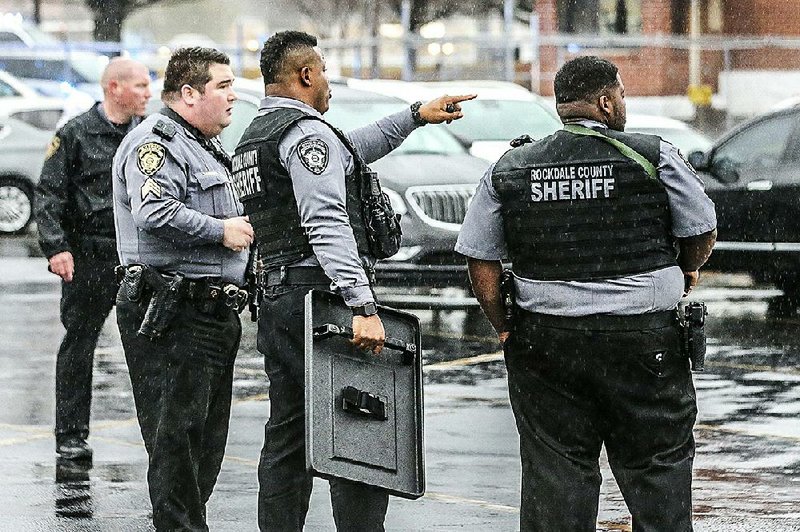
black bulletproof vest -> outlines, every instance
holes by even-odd
[[[256,116],[244,133],[236,149],[233,161],[233,180],[241,201],[254,229],[259,258],[267,268],[290,264],[313,255],[307,234],[302,227],[291,179],[280,161],[278,145],[287,130],[298,121],[304,119],[319,120],[327,125],[325,121],[295,109],[286,108],[272,111]],[[329,125],[352,155],[355,161],[353,173],[346,176],[346,209],[360,255],[368,255],[368,248],[362,209],[361,162],[356,152],[341,132]],[[330,155],[335,156],[336,149]]]
[[[540,280],[583,280],[611,278],[641,273],[676,264],[676,253],[670,231],[670,216],[666,191],[660,181],[649,176],[640,165],[624,156],[604,139],[578,135],[562,130],[544,139],[510,150],[497,163],[492,175],[492,183],[500,198],[507,246],[515,273],[523,277]],[[658,168],[660,139],[654,136],[603,130],[604,134],[627,144]]]

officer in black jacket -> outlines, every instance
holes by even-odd
[[[601,477],[598,461],[602,445],[606,448],[609,463],[633,517],[633,531],[689,532],[692,528],[691,484],[696,402],[687,356],[681,351],[676,305],[697,282],[698,271],[710,254],[716,237],[714,205],[703,191],[702,183],[674,146],[656,136],[625,133],[624,87],[616,67],[606,60],[589,56],[568,61],[557,73],[554,84],[558,113],[566,127],[537,142],[528,142],[507,152],[482,178],[463,224],[455,250],[467,256],[473,290],[504,345],[510,398],[520,436],[522,475],[520,530],[595,531]],[[512,260],[516,301],[513,323],[508,322],[501,303],[500,282],[503,257]]]
[[[56,134],[49,145],[34,199],[40,246],[49,262],[49,270],[62,278],[61,320],[66,330],[57,355],[56,378],[56,452],[63,459],[91,459],[92,451],[86,442],[89,431],[93,355],[100,330],[113,305],[116,292],[114,269],[117,263],[111,189],[111,162],[125,134],[140,122],[150,96],[150,74],[144,65],[128,59],[117,58],[108,63],[101,80],[105,100],[66,123]]]

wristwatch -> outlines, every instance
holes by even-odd
[[[423,103],[420,100],[410,105],[411,112],[412,114],[412,118],[416,125],[421,126],[425,126],[428,122],[421,117],[419,110]]]
[[[370,302],[360,306],[351,307],[351,309],[353,316],[369,316],[376,315],[378,311],[375,302]]]

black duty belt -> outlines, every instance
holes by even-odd
[[[530,325],[566,329],[600,331],[631,331],[643,329],[651,329],[668,327],[678,322],[678,315],[676,310],[655,312],[635,315],[619,315],[597,314],[574,317],[561,316],[528,312],[518,308],[517,325],[524,327]]]
[[[281,267],[268,270],[259,275],[258,283],[260,287],[265,288],[282,285],[329,285],[331,281],[322,268],[315,266],[281,266]]]
[[[225,283],[219,278],[208,277],[196,279],[182,279],[178,293],[180,298],[207,306],[222,305],[241,311],[246,303],[247,297],[247,291],[232,283]],[[125,277],[125,272],[130,268],[143,268],[148,271],[142,275],[142,286],[138,294],[145,293],[149,296],[154,291],[160,290],[169,282],[167,278],[153,270],[141,265],[132,265],[130,266],[116,266],[115,271],[118,282],[122,282]]]

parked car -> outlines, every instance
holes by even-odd
[[[10,13],[2,13],[0,16],[0,45],[7,48],[26,48],[52,46],[56,46],[59,44],[57,40],[48,34],[39,30],[35,25],[23,19],[20,14]]]
[[[708,194],[716,204],[718,223],[718,242],[707,267],[727,271],[741,271],[750,273],[756,280],[773,282],[784,291],[784,298],[773,302],[772,309],[777,313],[794,312],[800,302],[800,224],[798,214],[800,202],[800,103],[762,115],[736,127],[718,140],[708,151],[690,153],[689,160],[705,180]]]
[[[442,128],[427,126],[414,131],[400,147],[370,166],[380,174],[384,190],[389,196],[396,211],[402,215],[403,246],[395,256],[379,263],[377,275],[382,286],[465,287],[467,282],[463,258],[457,256],[453,249],[467,207],[480,178],[488,166],[484,160],[471,156],[455,138]],[[332,106],[325,116],[332,124],[346,131],[369,123],[408,106],[403,100],[371,92],[354,89],[341,84],[332,84]],[[264,91],[263,84],[258,81],[237,79],[233,86],[239,97],[233,109],[233,122],[220,135],[226,149],[231,152],[256,113]],[[162,104],[153,98],[148,109],[156,112]],[[160,79],[152,87],[154,94],[158,94],[162,86]]]
[[[52,132],[38,128],[19,120],[5,116],[0,116],[0,233],[19,233],[26,229],[31,220],[33,189],[39,178],[47,147],[52,137]]]
[[[54,131],[64,112],[64,102],[58,99],[42,97],[35,91],[4,71],[0,70],[0,114],[20,120],[40,129]]]
[[[67,99],[74,96],[74,92],[78,91],[87,94],[96,101],[102,101],[102,91],[100,87],[101,73],[110,59],[106,56],[89,52],[62,50],[49,48],[43,49],[12,49],[0,48],[0,70],[4,70],[21,80],[44,96]]]
[[[674,145],[685,155],[697,151],[705,151],[711,148],[713,142],[708,136],[681,121],[661,116],[638,114],[628,114],[625,128],[626,132],[632,132],[658,135]]]
[[[12,76],[0,70],[0,233],[18,233],[26,229],[32,218],[32,199],[33,189],[38,180],[47,147],[63,112],[63,102],[56,99],[44,98]]]
[[[443,82],[406,82],[387,80],[361,80],[351,79],[347,81],[349,86],[398,97],[410,103],[418,100],[427,101],[443,94],[478,94],[478,98],[462,104],[465,117],[444,127],[468,146],[472,155],[494,162],[510,147],[508,142],[524,133],[538,140],[561,128],[560,120],[545,99],[514,83],[486,80],[474,80]]]

